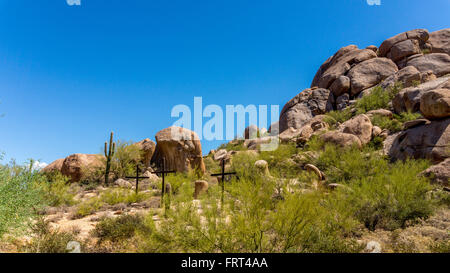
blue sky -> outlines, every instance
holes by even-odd
[[[0,119],[0,150],[6,154],[5,161],[15,157],[19,163],[32,158],[47,162],[75,153],[98,153],[112,129],[119,139],[138,141],[145,138],[153,138],[158,131],[171,125],[177,120],[170,116],[171,108],[178,104],[193,105],[194,96],[202,96],[204,105],[217,104],[223,107],[228,104],[280,105],[280,110],[286,102],[309,85],[319,66],[338,49],[349,44],[365,47],[372,44],[379,46],[383,40],[401,32],[416,28],[426,28],[431,31],[450,27],[450,1],[381,0],[381,6],[369,6],[365,0],[315,1],[285,0],[109,0],[81,0],[81,6],[68,6],[65,0],[0,0],[0,114],[5,114]],[[203,141],[204,154],[218,146],[222,141]]]

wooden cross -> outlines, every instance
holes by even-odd
[[[162,176],[162,190],[161,203],[161,207],[163,204],[163,200],[165,192],[165,175],[169,173],[176,173],[176,171],[170,170],[166,170],[165,158],[163,158],[162,163],[162,167],[160,171],[151,172],[154,174],[161,174]]]
[[[211,176],[217,177],[221,176],[222,186],[222,191],[221,202],[223,205],[224,197],[224,191],[225,179],[225,175],[234,175],[237,173],[235,172],[225,172],[225,159],[222,159],[221,164],[221,173],[215,174],[211,174]]]
[[[145,179],[150,177],[140,176],[139,175],[139,166],[137,163],[136,168],[136,176],[134,177],[125,177],[128,178],[135,178],[136,180],[136,194],[138,194],[138,189],[139,179]]]

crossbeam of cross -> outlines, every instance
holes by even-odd
[[[221,203],[223,204],[224,199],[225,181],[225,176],[228,175],[234,175],[237,173],[235,172],[225,172],[225,161],[226,160],[222,159],[221,164],[221,173],[215,174],[211,174],[211,176],[216,177],[221,177],[221,184],[222,188]]]
[[[132,179],[132,178],[136,179],[136,185],[135,189],[137,195],[138,194],[139,186],[139,179],[146,179],[150,177],[143,176],[139,176],[139,167],[137,163],[136,168],[136,176],[132,177],[127,177],[125,178]]]
[[[165,157],[164,159],[163,157],[162,162],[161,170],[152,172],[154,174],[161,174],[162,178],[162,188],[161,203],[161,207],[163,206],[163,202],[165,191],[165,178],[166,174],[172,173],[176,173],[176,171],[172,170],[166,170],[166,166]]]

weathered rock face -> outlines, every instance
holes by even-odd
[[[417,82],[421,83],[422,79],[422,74],[413,66],[407,66],[400,70],[396,73],[386,78],[380,85],[383,89],[386,89],[394,86],[396,82],[401,82],[404,88],[412,86]]]
[[[146,167],[149,167],[151,159],[156,148],[156,144],[148,138],[136,143],[135,145],[137,145],[141,151],[142,152],[143,162]]]
[[[253,139],[258,137],[259,128],[255,125],[251,125],[247,127],[246,127],[244,131],[244,139]]]
[[[220,149],[214,154],[213,159],[216,161],[220,161],[225,160],[227,163],[231,158],[231,153],[224,149]]]
[[[450,55],[450,28],[446,28],[448,29],[445,29],[434,32],[431,33],[428,42],[431,44],[433,53],[445,53],[449,55]]]
[[[363,114],[362,115],[358,115],[340,125],[339,130],[343,133],[351,134],[357,136],[360,140],[362,145],[364,145],[370,142],[372,136],[372,132],[373,126],[371,122],[369,117]]]
[[[417,29],[409,31],[402,33],[401,33],[384,41],[380,46],[378,51],[378,55],[382,57],[388,56],[391,52],[393,49],[401,52],[398,47],[405,47],[405,44],[398,46],[398,44],[404,42],[404,41],[413,40],[417,41],[420,44],[424,44],[429,38],[429,34],[427,30],[423,29]]]
[[[348,76],[351,80],[351,95],[358,95],[361,91],[376,85],[389,76],[397,72],[398,70],[396,64],[389,59],[385,58],[374,58],[360,63],[354,67],[349,71]]]
[[[406,66],[413,66],[417,68],[421,72],[425,72],[430,71],[438,77],[440,77],[450,73],[450,55],[443,53],[433,53],[431,54],[427,54],[410,60],[406,62]]]
[[[362,147],[362,143],[358,137],[352,134],[344,133],[336,131],[330,131],[320,136],[320,139],[324,141],[325,142],[332,143],[336,145],[338,145],[342,147],[350,147],[354,145],[358,147]]]
[[[280,133],[291,127],[295,129],[301,128],[305,123],[313,117],[324,113],[333,110],[334,98],[333,94],[329,90],[321,88],[316,89],[306,89],[290,100],[283,108],[280,115],[279,126]]]
[[[201,194],[205,194],[208,191],[209,185],[207,181],[199,180],[197,181],[195,181],[195,186],[194,199],[198,199],[198,198]]]
[[[432,182],[440,184],[445,186],[449,186],[450,184],[450,158],[447,158],[447,159],[440,163],[436,165],[434,165],[425,170],[422,174],[427,177],[431,178]]]
[[[61,168],[61,173],[66,176],[70,177],[71,182],[78,182],[92,171],[96,169],[104,166],[104,157],[99,155],[93,154],[74,154],[65,158]]]
[[[438,89],[426,93],[421,97],[420,102],[420,111],[422,112],[423,116],[429,119],[437,119],[446,117],[450,116],[450,89]]]
[[[449,157],[450,141],[450,120],[448,117],[447,119],[433,122],[411,128],[388,137],[384,143],[384,149],[385,153],[395,160],[405,160],[408,158],[415,158],[413,159],[426,158],[431,160],[435,163],[438,163]]]
[[[336,98],[348,92],[350,88],[350,78],[349,78],[345,76],[341,76],[335,80],[330,87],[330,90]]]
[[[279,137],[281,142],[285,142],[294,141],[299,138],[303,138],[305,141],[310,139],[313,134],[323,129],[324,129],[328,128],[328,124],[323,120],[327,117],[324,115],[317,115],[304,124],[301,128],[297,129],[292,128],[292,127],[280,134]]]
[[[337,79],[341,76],[344,76],[350,70],[352,66],[361,62],[377,57],[375,52],[370,49],[358,49],[358,47],[354,45],[350,45],[340,49],[322,65],[316,74],[311,85],[311,87],[329,88],[333,83]]]
[[[46,173],[50,173],[56,171],[57,171],[61,172],[62,166],[65,159],[66,158],[61,158],[63,159],[58,159],[53,162],[44,168],[43,167],[42,172]]]
[[[423,95],[428,92],[437,89],[443,88],[447,88],[450,80],[450,76],[445,76],[447,77],[443,77],[421,84],[416,87],[409,87],[401,90],[394,98],[392,102],[394,109],[396,113],[400,113],[406,111],[410,111],[415,112],[419,111],[420,107],[420,100]]]
[[[347,93],[344,94],[336,98],[336,110],[342,110],[348,106],[350,102],[350,95]]]
[[[204,174],[205,170],[205,167],[202,156],[201,143],[196,133],[184,128],[173,126],[158,132],[155,137],[157,143],[155,151],[151,160],[151,162],[158,166],[162,165],[163,158],[165,158],[166,164],[166,168],[180,172],[187,172],[190,170],[197,170]]]

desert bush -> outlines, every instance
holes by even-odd
[[[220,145],[217,150],[224,149],[225,149],[228,151],[243,151],[248,149],[244,146],[244,140],[242,139],[234,139],[234,140]]]
[[[76,241],[76,237],[73,233],[67,232],[61,232],[57,230],[52,230],[50,227],[49,222],[44,220],[43,218],[39,218],[36,223],[31,226],[31,231],[33,236],[30,242],[24,246],[23,251],[33,253],[67,253],[70,251],[67,247],[69,242]]]
[[[74,212],[72,216],[74,218],[82,218],[86,216],[90,215],[99,210],[105,204],[98,197],[94,197],[77,205]]]
[[[133,142],[118,141],[116,145],[115,152],[111,162],[111,173],[117,178],[133,175],[135,175],[136,168],[136,164],[140,162],[142,156],[138,146],[134,145]]]
[[[379,86],[374,87],[371,92],[367,95],[358,100],[357,101],[355,106],[357,110],[357,114],[362,114],[367,112],[371,110],[382,109],[388,108],[389,103],[402,88],[402,83],[397,83],[392,87],[387,88],[386,90]]]
[[[28,223],[36,217],[37,211],[44,207],[45,203],[41,190],[34,186],[36,182],[44,179],[44,177],[38,173],[32,170],[31,166],[21,166],[16,164],[14,161],[9,164],[4,166],[0,166],[0,238],[5,232],[20,231],[26,228]]]
[[[69,182],[69,178],[63,175],[59,172],[54,172],[45,176],[46,179],[37,180],[35,185],[40,189],[48,205],[53,206],[57,206],[66,205],[70,206],[76,203],[74,199],[75,193],[74,186],[71,186]]]
[[[342,110],[331,111],[326,113],[325,115],[327,116],[324,120],[331,128],[335,128],[339,123],[342,123],[352,118],[353,114],[351,109],[348,107]]]
[[[119,242],[130,238],[134,236],[138,231],[142,233],[147,235],[152,230],[148,227],[147,227],[144,221],[144,217],[140,215],[135,215],[125,214],[127,215],[122,215],[115,218],[104,218],[97,224],[95,228],[92,232],[92,235],[99,238],[99,243],[107,240],[113,242]]]
[[[253,153],[242,152],[234,155],[232,160],[231,169],[235,171],[239,177],[249,178],[253,178],[258,176],[258,170],[254,167],[254,163],[259,159],[258,155]]]
[[[106,204],[113,205],[121,203],[129,204],[133,203],[137,203],[143,201],[149,197],[150,197],[149,194],[141,192],[136,193],[135,191],[127,189],[115,188],[111,189],[109,189],[101,193],[99,197],[99,201]]]
[[[368,229],[373,230],[380,227],[391,230],[398,228],[404,228],[408,221],[413,221],[421,218],[425,218],[431,215],[435,204],[434,200],[427,197],[427,193],[431,189],[427,179],[417,175],[429,166],[428,162],[421,160],[412,160],[404,162],[398,162],[390,164],[378,169],[370,175],[354,177],[348,187],[337,191],[335,197],[343,202],[347,204],[347,208],[353,211],[355,217],[363,223]]]
[[[402,130],[403,128],[403,123],[407,122],[408,121],[415,120],[421,117],[422,116],[418,113],[407,112],[403,112],[399,114],[394,114],[394,118],[392,119],[389,118],[384,116],[379,115],[375,115],[371,117],[371,120],[373,124],[383,129],[387,129],[391,132],[397,132]]]
[[[262,151],[260,154],[260,158],[268,162],[269,169],[283,177],[296,177],[301,170],[301,169],[293,160],[289,160],[298,152],[298,150],[293,142],[288,144],[280,144],[276,150],[272,151]]]

